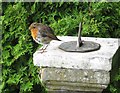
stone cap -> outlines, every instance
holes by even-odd
[[[90,52],[83,53],[71,52],[66,52],[58,48],[61,43],[68,41],[77,41],[77,37],[69,36],[60,36],[62,37],[57,37],[63,41],[57,41],[53,40],[48,46],[46,50],[48,52],[45,52],[41,54],[38,49],[33,56],[33,61],[35,66],[46,67],[50,67],[63,68],[80,69],[86,69],[99,70],[103,70],[107,71],[111,70],[112,60],[112,58],[116,52],[119,46],[118,43],[118,39],[116,38],[102,38],[86,37],[82,37],[82,40],[87,41],[92,41],[100,44],[101,46],[101,48],[99,50]]]

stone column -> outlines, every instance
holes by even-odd
[[[91,52],[82,53],[70,52],[66,52],[58,48],[58,47],[62,42],[69,41],[76,41],[77,39],[77,37],[64,36],[62,37],[58,37],[63,41],[52,41],[48,47],[47,46],[46,52],[45,52],[41,54],[39,51],[39,50],[34,53],[33,57],[33,61],[35,66],[39,66],[41,69],[40,73],[42,82],[43,82],[48,90],[48,93],[101,93],[108,85],[110,81],[110,72],[112,65],[112,59],[118,49],[118,39],[106,38],[100,38],[86,37],[82,37],[82,40],[89,41],[93,41],[100,44],[101,46],[101,48],[99,50]]]

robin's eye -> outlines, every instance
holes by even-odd
[[[33,28],[35,28],[34,26]]]

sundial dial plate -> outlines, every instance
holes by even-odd
[[[68,41],[70,42],[65,42],[60,45],[59,48],[67,52],[86,52],[95,51],[99,49],[100,49],[100,44],[90,41],[82,41],[83,44],[79,47],[76,47],[77,43],[77,41]]]

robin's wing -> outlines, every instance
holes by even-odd
[[[59,40],[60,41],[55,35],[52,29],[48,26],[44,26],[42,30],[41,35],[44,37],[48,37],[54,40]]]

